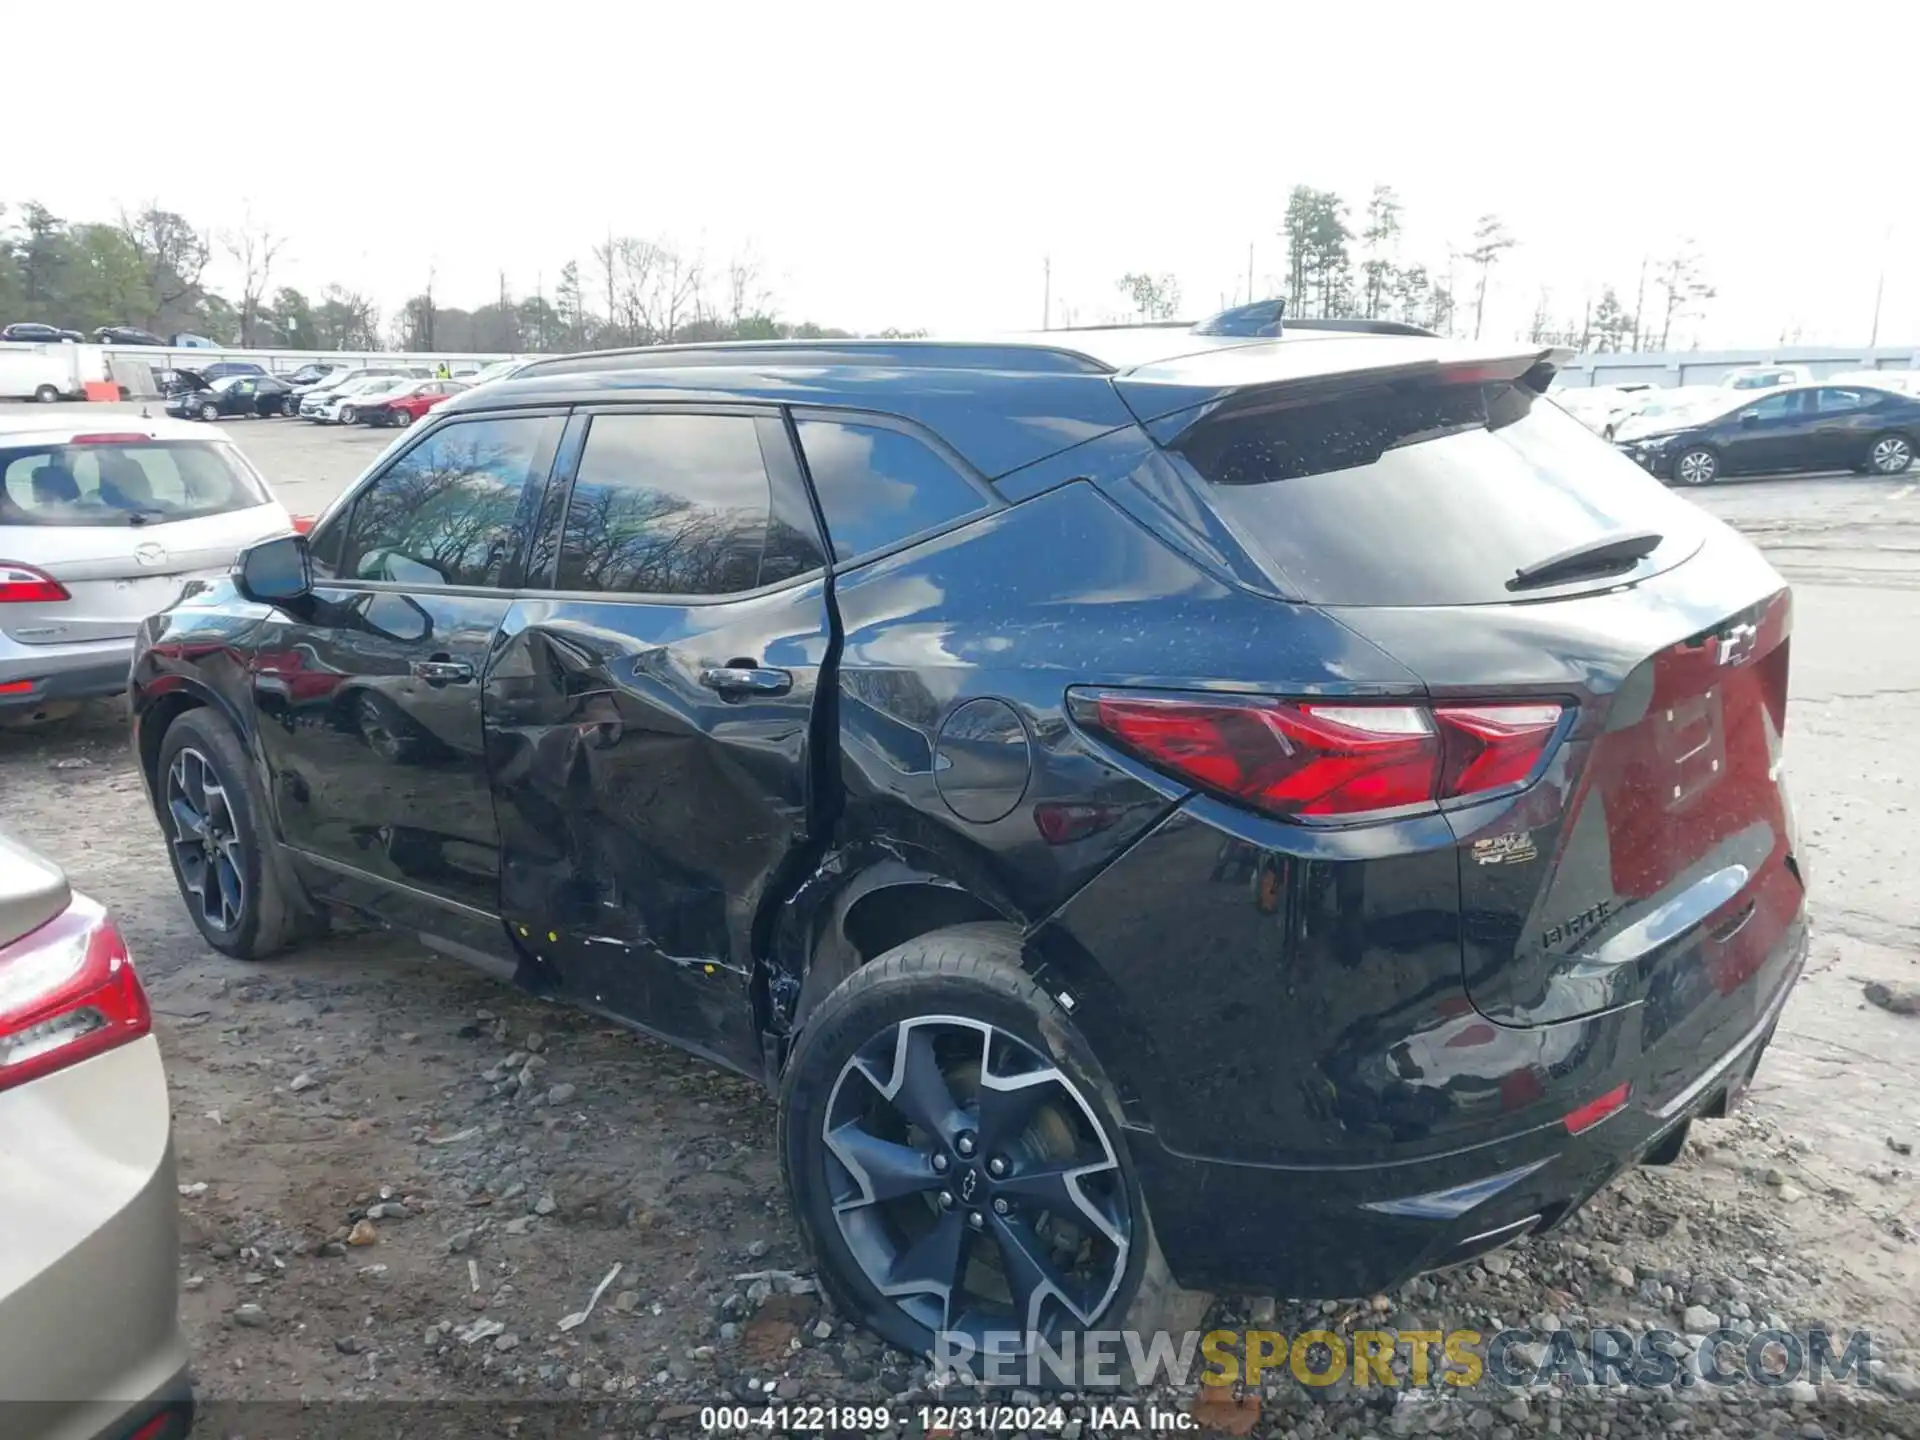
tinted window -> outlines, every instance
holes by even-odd
[[[513,417],[457,423],[437,431],[401,455],[354,501],[336,570],[341,577],[425,585],[496,586],[510,584],[523,506],[534,504],[545,479],[560,421],[545,417]],[[317,537],[316,557],[333,558],[329,537]]]
[[[202,442],[153,442],[145,444],[87,444],[0,448],[0,525],[127,525],[136,517],[144,524],[214,515],[266,503],[266,495],[230,447]]]
[[[826,520],[835,557],[843,560],[881,548],[984,508],[983,497],[945,457],[913,435],[873,425],[807,420],[798,424],[801,443]]]
[[[1655,530],[1667,538],[1652,561],[1669,565],[1693,551],[1701,531],[1701,515],[1572,418],[1517,385],[1435,385],[1382,391],[1205,423],[1180,449],[1203,478],[1213,506],[1286,587],[1307,601],[1337,605],[1449,605],[1511,600],[1504,583],[1522,567],[1620,531]]]
[[[1805,392],[1795,391],[1786,391],[1766,396],[1740,408],[1740,415],[1754,414],[1758,419],[1776,419],[1801,412]]]
[[[823,564],[808,517],[776,504],[761,446],[762,422],[743,416],[645,414],[594,418],[566,512],[557,579],[559,589],[663,595],[719,595],[751,590],[805,573]]]

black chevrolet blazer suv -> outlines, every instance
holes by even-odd
[[[353,914],[761,1078],[775,1092],[790,1196],[832,1299],[897,1344],[928,1351],[939,1333],[1036,1346],[1163,1316],[1170,1299],[1215,1290],[1351,1296],[1553,1227],[1625,1166],[1673,1157],[1692,1118],[1724,1112],[1757,1065],[1806,950],[1803,873],[1783,773],[1790,593],[1756,550],[1541,399],[1556,357],[1527,347],[1456,344],[1398,326],[1283,322],[1271,304],[1201,323],[963,343],[792,341],[552,357],[440,406],[300,536],[269,540],[145,625],[131,681],[137,750],[186,905],[211,946],[259,960]]]

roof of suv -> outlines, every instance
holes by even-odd
[[[1429,370],[1448,365],[1540,355],[1539,346],[1455,342],[1400,328],[1366,330],[1297,323],[1279,337],[1210,334],[1183,325],[1045,332],[975,339],[747,341],[580,353],[535,360],[519,373],[452,398],[440,413],[595,402],[680,403],[703,400],[878,411],[920,421],[991,479],[1108,431],[1208,403],[1234,391],[1357,372]]]

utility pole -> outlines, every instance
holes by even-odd
[[[1050,255],[1045,255],[1043,259],[1043,331],[1050,330],[1051,306],[1050,300],[1051,286],[1051,272]]]
[[[1254,288],[1254,263],[1255,241],[1250,238],[1248,248],[1247,285],[1247,303],[1251,304],[1255,301]]]
[[[1883,239],[1883,245],[1876,284],[1876,289],[1869,345],[1870,349],[1876,347],[1882,307],[1887,254],[1890,244],[1893,226],[1890,221]]]

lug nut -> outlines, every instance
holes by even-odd
[[[932,1168],[936,1173],[943,1174],[947,1172],[950,1163],[947,1156],[943,1153],[936,1153],[932,1159]]]
[[[989,1159],[987,1167],[989,1174],[995,1178],[1001,1178],[1007,1173],[1008,1165],[1005,1159],[997,1156]]]
[[[1003,1197],[996,1197],[992,1203],[992,1208],[997,1215],[1006,1216],[1011,1212],[1011,1204]]]
[[[969,1213],[968,1222],[971,1227],[977,1230],[982,1228],[984,1224],[984,1218],[979,1211],[973,1211]]]
[[[954,1197],[951,1192],[942,1190],[939,1194],[938,1201],[942,1209],[949,1209],[953,1208],[955,1202]]]
[[[955,1148],[962,1157],[968,1157],[974,1154],[975,1142],[971,1134],[963,1133],[957,1138]]]

